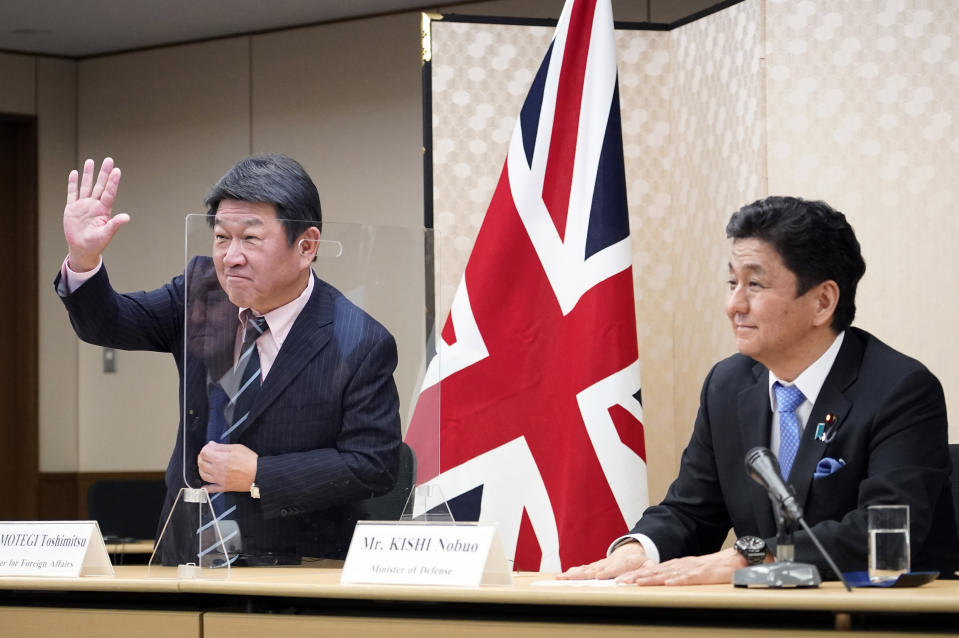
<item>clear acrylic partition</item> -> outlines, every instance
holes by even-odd
[[[426,320],[427,332],[426,352],[430,354],[424,362],[416,389],[417,399],[412,401],[405,440],[415,453],[416,465],[413,489],[400,517],[400,522],[415,524],[447,524],[455,522],[441,484],[442,465],[441,430],[442,410],[441,389],[444,376],[443,354],[449,350],[441,336],[449,316],[452,299],[443,291],[441,271],[444,238],[433,229],[426,233],[426,275],[428,279]]]
[[[221,285],[212,261],[214,234],[205,214],[186,216],[184,284],[184,366],[182,372],[182,424],[175,455],[180,461],[179,484],[168,490],[175,505],[162,513],[161,533],[150,566],[181,566],[177,573],[209,578],[226,577],[231,566],[299,564],[344,559],[356,519],[450,519],[445,503],[417,514],[415,505],[417,477],[435,477],[439,472],[439,385],[421,394],[428,365],[440,366],[435,353],[434,238],[431,230],[325,222],[312,267],[316,275],[385,327],[396,339],[398,362],[393,376],[398,390],[401,427],[405,436],[413,421],[418,452],[404,460],[398,485],[385,494],[377,494],[351,471],[366,462],[355,443],[338,441],[339,423],[348,409],[359,419],[364,418],[362,406],[341,406],[327,388],[340,387],[322,376],[342,373],[335,364],[316,377],[317,393],[289,403],[281,400],[282,390],[267,387],[286,380],[283,370],[308,341],[330,339],[313,357],[323,356],[322,348],[337,347],[349,355],[341,331],[350,327],[334,323],[332,331],[318,324],[314,333],[290,332],[250,409],[248,422],[230,411],[241,406],[241,399],[226,402],[224,443],[244,445],[261,456],[257,463],[272,462],[288,444],[280,478],[284,499],[262,493],[259,500],[246,491],[210,494],[199,474],[198,457],[211,436],[211,405],[219,402],[212,389],[221,386],[228,397],[238,393],[243,365],[233,361],[240,348],[238,310]],[[267,280],[281,264],[277,261],[257,276]],[[436,489],[422,488],[418,491],[435,499]],[[354,451],[344,454],[338,448],[352,445]]]

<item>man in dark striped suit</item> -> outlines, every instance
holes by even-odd
[[[80,339],[100,346],[172,353],[180,373],[181,424],[177,441],[166,472],[167,498],[160,518],[162,528],[180,488],[205,486],[219,504],[218,515],[237,523],[243,545],[235,544],[248,565],[298,562],[305,557],[343,558],[356,520],[362,516],[361,500],[387,491],[394,484],[400,435],[397,391],[392,377],[397,361],[395,341],[385,328],[311,272],[323,226],[316,187],[299,163],[282,155],[265,155],[241,160],[215,185],[205,201],[214,235],[212,257],[193,258],[184,274],[154,291],[118,295],[111,287],[100,256],[128,215],[111,213],[121,173],[107,157],[95,182],[92,160],[70,175],[63,227],[70,250],[55,284]],[[164,542],[160,552],[164,563],[196,561],[195,522],[179,521],[176,543]]]

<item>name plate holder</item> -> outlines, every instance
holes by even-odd
[[[495,526],[475,523],[445,523],[418,521],[357,521],[341,576],[341,584],[374,584],[468,586],[512,584],[512,573],[506,559]]]
[[[56,577],[103,576],[113,576],[114,572],[97,521],[49,521],[35,522],[17,521],[13,522],[0,522],[0,576]]]

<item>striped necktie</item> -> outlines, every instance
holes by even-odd
[[[207,426],[207,440],[229,444],[231,433],[246,421],[261,383],[261,367],[256,341],[268,328],[265,317],[250,314],[246,317],[244,335],[239,357],[233,368],[217,382],[211,384],[209,395],[210,411]],[[203,522],[197,531],[200,541],[199,557],[202,565],[204,556],[218,556],[220,551],[219,541],[213,534],[213,520]],[[210,496],[216,520],[222,525],[233,517],[236,507],[232,493],[217,493]],[[239,533],[236,527],[221,530],[226,536],[222,542],[227,543]],[[237,556],[233,556],[228,562],[233,562]],[[231,397],[227,388],[234,392]],[[242,372],[237,379],[238,371]]]
[[[778,458],[783,478],[788,479],[799,445],[800,437],[800,426],[794,410],[806,399],[798,387],[781,385],[777,380],[774,386],[780,425],[780,442]]]
[[[261,366],[256,341],[268,328],[265,317],[248,314],[240,356],[233,370],[243,370],[235,393],[230,399],[227,410],[233,417],[227,420],[229,425],[220,437],[220,442],[225,443],[229,441],[228,437],[235,429],[246,422],[251,408],[261,383]]]

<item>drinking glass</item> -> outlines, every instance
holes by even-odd
[[[868,574],[871,581],[876,582],[894,579],[910,570],[909,505],[874,505],[868,507]]]

